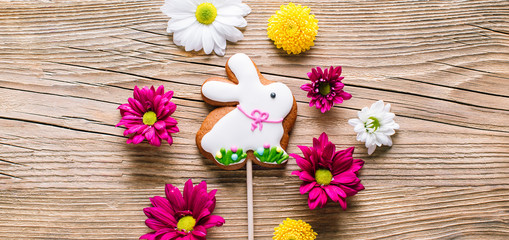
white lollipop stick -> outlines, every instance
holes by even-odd
[[[253,194],[252,173],[252,163],[251,159],[247,159],[246,167],[247,179],[247,198],[248,218],[248,240],[254,240],[254,233],[253,212]]]

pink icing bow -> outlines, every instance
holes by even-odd
[[[259,127],[259,130],[262,131],[263,126],[263,122],[272,123],[279,123],[283,121],[283,119],[277,120],[268,120],[269,114],[270,113],[259,111],[261,110],[255,109],[250,113],[252,114],[247,114],[242,108],[240,105],[237,105],[237,108],[245,115],[254,121],[251,124],[251,131],[253,131],[257,128]]]

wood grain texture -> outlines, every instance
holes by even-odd
[[[509,239],[509,2],[505,0],[481,1],[352,1],[318,0],[306,1],[319,21],[320,30],[315,47],[300,56],[289,56],[274,47],[266,35],[266,21],[278,8],[282,1],[266,0],[245,0],[254,10],[249,16],[244,41],[228,45],[226,57],[186,52],[172,44],[172,37],[165,33],[167,19],[159,10],[162,0],[0,1],[0,239],[135,239],[150,230],[144,224],[143,208],[149,206],[149,197],[163,194],[164,182],[182,187],[186,179],[205,180],[218,191],[217,212],[227,220],[223,227],[210,230],[208,239],[246,239],[245,170],[224,171],[202,157],[195,146],[194,137],[203,120],[213,108],[202,101],[199,88],[203,81],[212,76],[225,77],[224,65],[229,56],[239,52],[249,53],[267,79],[284,82],[294,93],[300,111],[290,141],[288,152],[298,152],[297,145],[308,144],[324,130],[339,147],[356,146],[355,156],[367,161],[360,175],[366,190],[348,199],[349,209],[343,212],[336,203],[311,212],[307,207],[306,197],[298,193],[299,180],[289,174],[298,168],[292,159],[283,171],[254,169],[255,239],[270,239],[274,228],[286,217],[299,218],[312,224],[320,239]],[[121,128],[114,127],[120,118],[116,108],[130,96],[134,86],[161,85],[176,91],[174,101],[179,106],[175,115],[181,130],[175,137],[175,145],[155,148],[146,144],[126,145]],[[353,130],[346,121],[356,116],[355,112],[379,99],[391,103],[401,128],[395,136],[393,148],[382,148],[369,157],[362,143],[356,142]],[[306,82],[306,73],[313,66],[343,65],[345,89],[355,97],[325,114],[306,106],[309,101],[299,87]]]

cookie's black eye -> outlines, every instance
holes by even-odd
[[[270,97],[274,99],[276,97],[276,93],[274,92],[273,91],[270,95]]]

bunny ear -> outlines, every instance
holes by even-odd
[[[260,79],[258,70],[252,60],[245,54],[241,53],[237,53],[228,60],[227,67],[228,74],[233,73],[238,83],[242,88],[247,87],[247,88],[258,87],[262,85]]]
[[[239,100],[238,86],[233,84],[221,81],[216,81],[218,80],[211,79],[211,81],[206,81],[202,86],[202,93],[205,98],[209,100],[220,103],[225,103],[238,102]],[[223,104],[212,104],[215,105],[225,105]]]

